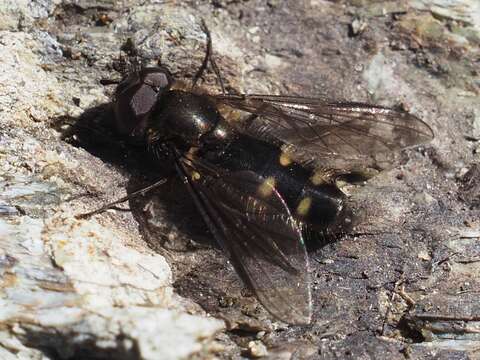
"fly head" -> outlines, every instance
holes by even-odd
[[[171,74],[165,67],[147,67],[137,71],[135,71],[127,75],[119,84],[115,92],[114,110],[115,116],[116,128],[119,134],[131,137],[134,140],[142,141],[144,138],[147,121],[148,116],[152,110],[158,98],[163,94],[170,89],[173,81]]]

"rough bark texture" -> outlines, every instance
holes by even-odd
[[[29,359],[114,358],[120,359],[235,358],[262,356],[273,359],[333,358],[392,359],[404,358],[471,359],[480,357],[480,170],[479,163],[480,119],[480,7],[478,0],[332,1],[217,0],[207,1],[66,1],[58,0],[16,1],[2,0],[0,10],[0,359]],[[310,254],[314,293],[314,322],[308,327],[291,327],[273,320],[240,283],[229,264],[215,245],[180,182],[170,182],[153,194],[129,201],[130,212],[111,211],[88,220],[75,220],[74,214],[95,208],[168,174],[168,169],[153,167],[141,152],[122,143],[109,131],[111,88],[99,85],[100,78],[118,78],[119,56],[130,38],[146,62],[166,64],[177,78],[190,80],[202,62],[207,41],[199,23],[204,18],[213,36],[214,55],[230,92],[319,95],[407,108],[434,128],[436,138],[432,143],[403,152],[401,163],[364,184],[349,189],[355,229]],[[202,84],[212,92],[219,92],[213,73],[207,72]]]

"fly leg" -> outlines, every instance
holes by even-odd
[[[193,79],[192,88],[194,88],[208,66],[209,62],[217,78],[218,83],[222,90],[222,94],[226,94],[224,84],[218,67],[212,55],[212,43],[211,34],[204,20],[202,18],[201,22],[201,26],[207,38],[207,46],[205,56],[202,63],[200,67],[197,71]]]
[[[79,214],[74,217],[77,219],[85,219],[97,214],[103,213],[107,210],[112,208],[116,205],[122,203],[135,197],[141,195],[143,195],[152,190],[157,188],[165,183],[169,180],[167,178],[163,178],[146,187],[131,193],[119,199],[107,204],[96,210],[87,213]]]

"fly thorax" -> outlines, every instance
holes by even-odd
[[[218,122],[214,128],[210,131],[202,136],[200,140],[202,145],[207,149],[218,149],[227,146],[230,142],[236,138],[237,134],[236,130],[228,123],[222,118]]]
[[[171,90],[161,96],[158,100],[149,122],[148,141],[173,142],[180,147],[197,146],[200,142],[201,137],[215,129],[216,125],[223,120],[215,105],[207,96],[175,90]]]

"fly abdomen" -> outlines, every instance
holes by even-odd
[[[344,212],[344,207],[345,195],[333,184],[325,184],[317,185],[311,184],[309,180],[306,184],[292,211],[296,217],[309,225],[316,231],[334,230],[340,222],[340,217]]]
[[[318,181],[318,174],[296,162],[292,161],[288,155],[277,146],[259,139],[243,134],[238,134],[234,139],[221,149],[207,151],[201,155],[210,162],[224,169],[232,171],[252,171],[265,178],[265,183],[259,186],[259,195],[264,197],[271,196],[272,188],[275,187],[285,201],[293,216],[318,231],[324,231],[336,224],[344,206],[344,195],[335,185]]]

